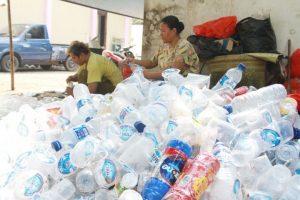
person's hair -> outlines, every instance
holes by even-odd
[[[177,34],[179,34],[184,30],[184,26],[183,22],[179,21],[179,20],[176,16],[170,15],[171,16],[167,16],[162,19],[161,18],[161,23],[164,23],[165,24],[171,29],[175,28],[177,32]]]
[[[90,50],[87,44],[84,43],[79,41],[73,41],[70,45],[67,51],[68,54],[72,53],[73,54],[78,57],[79,57],[81,53],[87,54],[90,53]]]

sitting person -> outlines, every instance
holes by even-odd
[[[91,52],[87,45],[83,43],[78,41],[73,41],[68,49],[68,53],[71,57],[74,63],[78,64],[79,68],[76,74],[70,76],[66,79],[67,83],[72,81],[85,84],[88,86],[90,93],[104,94],[113,92],[117,84],[122,81],[122,76],[120,71],[118,67],[109,59],[97,54]],[[66,92],[69,95],[73,95],[72,88],[67,87]]]
[[[192,45],[186,40],[181,38],[180,34],[184,28],[184,24],[178,20],[178,18],[174,16],[167,16],[162,19],[160,25],[160,35],[164,45],[160,47],[156,53],[151,60],[138,60],[131,58],[126,59],[125,63],[131,63],[140,65],[147,69],[157,67],[160,69],[157,71],[152,71],[144,70],[144,74],[145,78],[152,79],[162,79],[162,71],[168,68],[176,68],[180,69],[182,75],[185,76],[189,73],[199,73],[199,60],[197,55]]]

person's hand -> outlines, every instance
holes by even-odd
[[[71,95],[73,96],[73,88],[69,87],[66,87],[64,94],[65,92],[68,96]]]
[[[69,76],[68,76],[66,80],[67,83],[72,82],[70,81],[75,81],[75,79],[73,75]]]
[[[130,57],[127,57],[126,59],[121,62],[124,64],[134,63],[134,58]]]

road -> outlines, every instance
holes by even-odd
[[[37,98],[31,97],[38,93],[42,93],[46,91],[64,92],[66,85],[65,79],[70,75],[75,73],[66,71],[60,66],[54,66],[50,71],[45,71],[39,68],[29,69],[23,69],[25,70],[15,72],[14,76],[15,82],[15,90],[11,90],[11,73],[0,72],[0,118],[4,116],[10,112],[14,110],[18,110],[19,107],[24,104],[28,104],[33,107],[37,107],[40,103]],[[49,98],[48,101],[52,101]]]

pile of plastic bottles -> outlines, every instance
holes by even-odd
[[[119,84],[113,94],[101,95],[91,95],[85,85],[79,84],[74,87],[74,96],[68,96],[64,100],[45,104],[35,109],[27,105],[23,105],[18,112],[12,112],[0,120],[0,200],[20,200],[24,199],[45,200],[115,200],[220,200],[249,199],[254,200],[267,199],[296,200],[300,189],[300,146],[297,140],[299,136],[300,122],[296,100],[287,97],[286,89],[281,85],[277,84],[258,89],[245,86],[235,89],[241,79],[246,66],[241,64],[235,68],[228,70],[213,89],[209,89],[209,76],[191,74],[183,78],[176,69],[168,69],[163,72],[164,81],[150,81],[144,78],[141,67],[134,69],[132,75]]]

